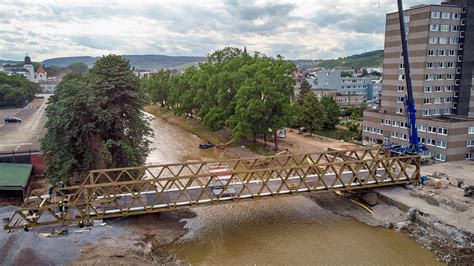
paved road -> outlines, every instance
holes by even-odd
[[[0,109],[0,152],[23,151],[35,150],[39,148],[38,140],[44,133],[44,126],[47,120],[45,111],[48,95],[46,95],[44,99],[35,99],[25,107],[12,109]],[[19,118],[23,121],[20,123],[5,123],[4,118],[8,116],[14,116]]]

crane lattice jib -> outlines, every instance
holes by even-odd
[[[295,155],[288,155],[219,161],[205,161],[155,165],[114,169],[92,170],[80,184],[57,188],[52,196],[46,195],[31,197],[26,200],[24,204],[4,225],[5,230],[20,228],[24,226],[31,227],[56,224],[64,224],[75,221],[101,219],[158,212],[198,206],[239,202],[272,197],[296,195],[328,191],[352,191],[360,189],[410,183],[420,179],[419,155],[407,155],[392,157],[386,150],[379,147],[372,147],[354,150],[334,151],[315,154]]]

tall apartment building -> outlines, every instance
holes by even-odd
[[[438,161],[449,161],[467,159],[474,159],[474,74],[473,69],[474,47],[474,1],[464,0],[451,0],[438,5],[421,5],[405,10],[404,19],[407,36],[414,99],[417,112],[417,123],[420,141],[427,146],[429,154]],[[398,12],[387,14],[386,21],[382,99],[379,111],[364,111],[363,134],[364,143],[381,143],[387,142],[406,145],[408,140],[403,99],[406,93]]]

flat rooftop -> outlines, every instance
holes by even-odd
[[[5,163],[0,163],[0,190],[22,190],[27,184],[31,173],[33,168],[33,164],[27,164]]]

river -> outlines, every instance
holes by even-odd
[[[240,264],[266,264],[289,265],[314,264],[339,265],[343,264],[360,265],[431,265],[439,263],[433,253],[423,248],[406,235],[388,229],[368,226],[355,220],[337,215],[320,207],[312,200],[303,196],[278,198],[241,203],[195,208],[196,217],[184,220],[189,231],[179,242],[167,247],[166,250],[176,254],[178,258],[192,264]],[[222,155],[217,149],[199,150],[198,145],[204,141],[178,127],[168,124],[159,118],[152,119],[155,137],[152,145],[154,149],[146,161],[150,163],[167,163],[206,159],[221,159]]]

